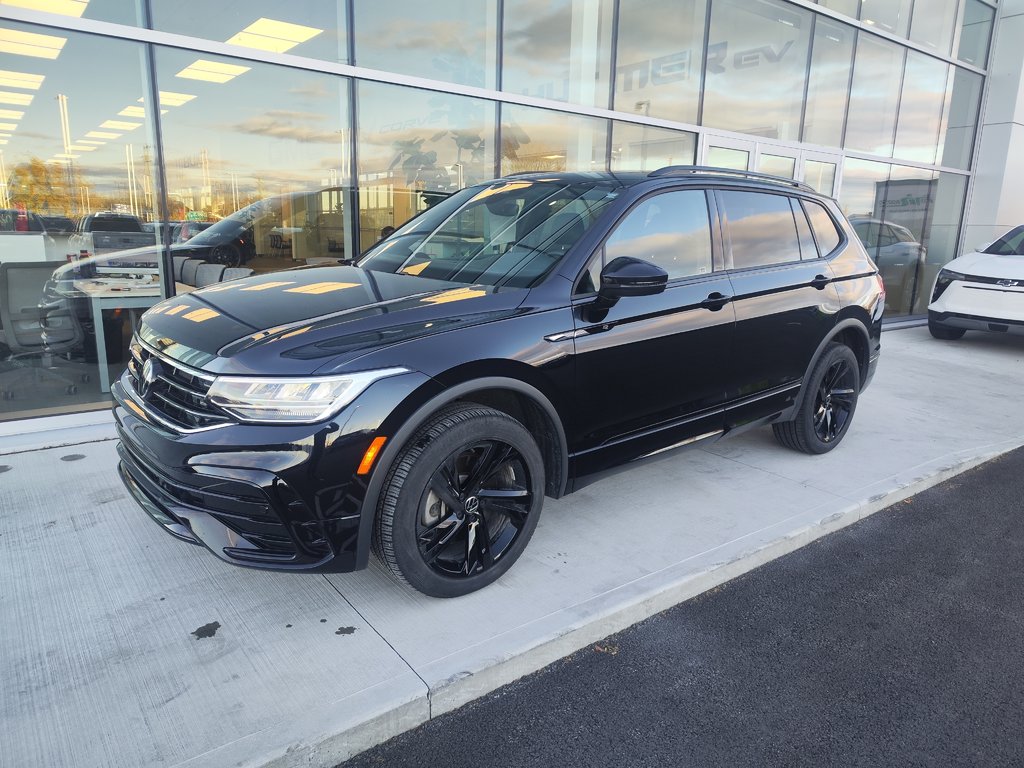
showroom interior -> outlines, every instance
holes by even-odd
[[[335,0],[224,0],[0,0],[0,422],[108,409],[110,380],[125,366],[129,336],[143,311],[167,296],[250,274],[356,258],[385,234],[447,194],[480,181],[520,171],[651,171],[666,165],[710,165],[795,178],[837,199],[882,272],[887,289],[887,319],[897,321],[922,317],[940,266],[999,233],[995,202],[1008,195],[1006,174],[979,172],[979,156],[998,158],[1014,131],[981,136],[987,125],[1014,124],[1014,106],[993,101],[989,50],[1022,16],[1003,0],[680,0]],[[1020,82],[1020,68],[1010,67],[1011,86]]]

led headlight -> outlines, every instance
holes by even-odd
[[[931,299],[932,302],[936,301],[954,280],[965,280],[965,275],[951,270],[941,269],[936,279]]]
[[[207,394],[208,400],[243,421],[275,423],[314,423],[331,417],[351,402],[370,385],[380,379],[408,372],[406,368],[390,368],[335,376],[296,378],[279,378],[222,376],[214,381]]]

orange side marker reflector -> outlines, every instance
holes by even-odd
[[[387,438],[383,436],[377,436],[371,443],[364,455],[357,470],[357,475],[364,475],[368,474],[372,467]]]

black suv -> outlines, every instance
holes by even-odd
[[[131,348],[132,360],[114,390],[122,479],[139,503],[174,536],[204,545],[228,563],[274,569],[349,571],[366,567],[371,548],[396,577],[431,596],[459,596],[493,582],[519,557],[535,529],[545,496],[560,498],[613,465],[770,423],[782,444],[807,453],[826,453],[842,440],[878,361],[884,292],[877,270],[835,203],[796,181],[687,166],[641,173],[531,173],[464,189],[408,222],[352,266],[307,267],[223,283],[165,301],[145,313]]]

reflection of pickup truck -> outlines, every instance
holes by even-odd
[[[156,233],[145,231],[140,219],[134,215],[108,212],[85,215],[79,222],[75,232],[69,239],[69,246],[74,251],[86,250],[93,255],[147,246],[156,245]]]

